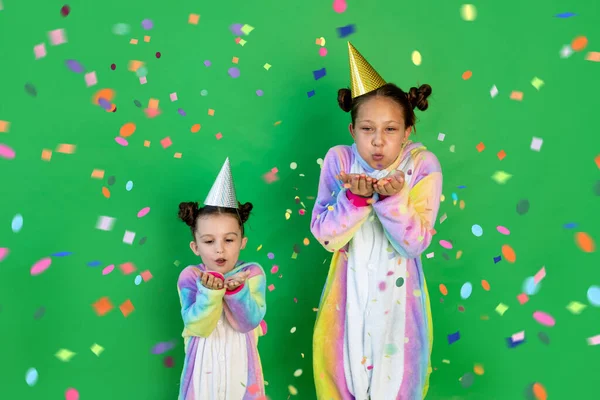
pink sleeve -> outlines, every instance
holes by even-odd
[[[433,153],[426,151],[418,153],[413,172],[414,176],[409,187],[405,186],[400,193],[381,199],[373,205],[374,209],[384,228],[386,235],[395,249],[403,256],[409,258],[415,258],[425,251],[430,244],[434,233],[434,226],[439,208],[442,189],[442,174],[439,162]]]

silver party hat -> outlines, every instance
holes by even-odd
[[[210,191],[203,205],[214,206],[238,209],[238,205],[232,176],[230,167],[229,158],[227,158]]]

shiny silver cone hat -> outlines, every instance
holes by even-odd
[[[207,197],[204,202],[204,205],[238,209],[238,204],[235,189],[231,172],[229,158],[227,158],[218,175]]]

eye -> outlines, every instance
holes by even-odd
[[[225,241],[230,242],[234,242],[234,240],[232,239],[228,239]]]
[[[397,130],[396,128],[390,127],[388,128],[387,129],[388,132],[393,132]]]
[[[211,240],[207,241],[206,241],[203,243],[210,244],[214,242]]]
[[[361,130],[365,131],[369,131],[372,129],[369,127],[364,127],[362,128],[361,129]]]

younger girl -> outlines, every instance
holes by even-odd
[[[201,264],[186,267],[179,276],[178,287],[184,325],[185,360],[181,380],[179,400],[253,400],[264,399],[264,383],[257,345],[258,337],[267,333],[263,319],[266,311],[265,296],[265,275],[261,266],[255,263],[238,261],[240,251],[246,247],[247,239],[244,235],[244,224],[248,219],[253,205],[249,203],[241,204],[237,202],[227,159],[202,208],[195,202],[184,202],[179,205],[179,216],[191,229],[193,239],[190,243],[191,250],[203,260]]]
[[[430,369],[429,361],[432,342],[432,327],[428,295],[420,256],[431,243],[434,223],[438,212],[442,185],[442,175],[438,159],[422,145],[408,140],[416,121],[413,109],[427,110],[431,87],[427,85],[405,91],[390,83],[385,82],[349,42],[352,90],[339,89],[338,100],[341,109],[351,113],[350,132],[355,143],[351,146],[336,146],[329,150],[323,162],[317,200],[312,214],[311,231],[327,250],[334,253],[317,317],[313,343],[315,380],[318,399],[323,400],[419,400],[426,396]]]

